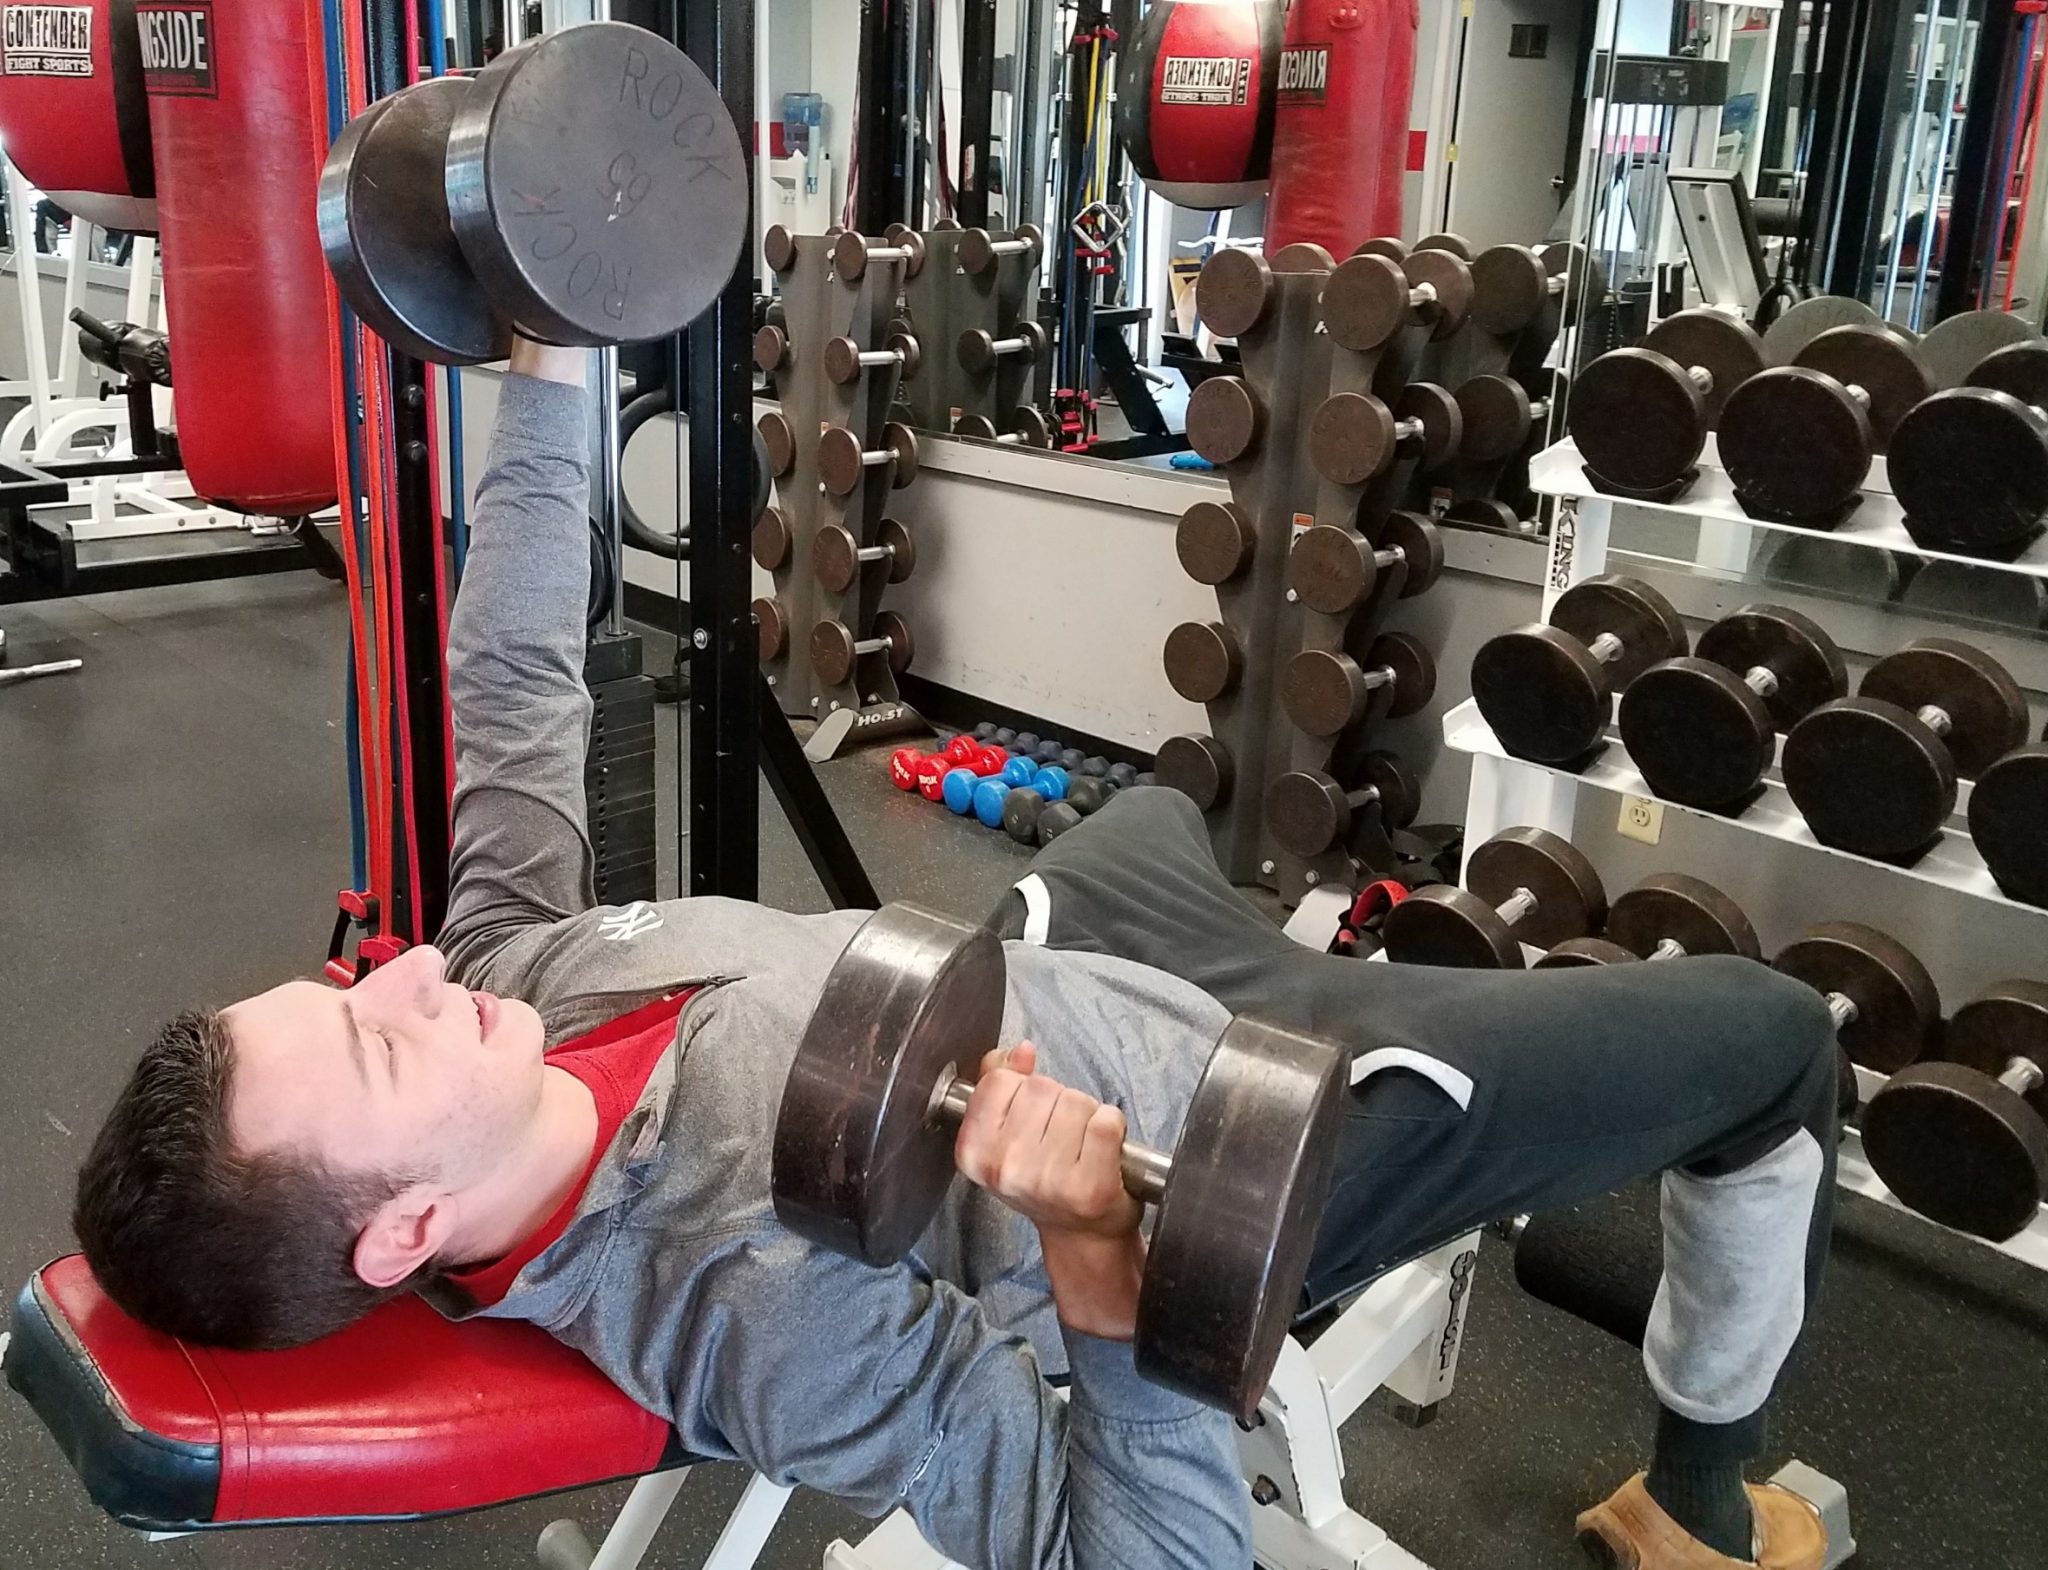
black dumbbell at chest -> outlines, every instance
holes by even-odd
[[[1744,322],[1703,308],[1676,313],[1654,328],[1639,347],[1610,351],[1587,366],[1574,385],[1567,414],[1570,433],[1589,473],[1606,487],[1625,494],[1652,496],[1682,484],[1692,472],[1729,396],[1765,365],[1761,340]]]
[[[1890,483],[1915,539],[1932,547],[1996,555],[2027,543],[2039,530],[2048,506],[2048,343],[2037,339],[1989,354],[1970,374],[1968,384],[1938,393],[1915,406],[1895,431],[1887,464]]]
[[[1383,920],[1382,937],[1389,961],[1460,968],[1523,969],[1523,944],[1548,950],[1571,938],[1586,936],[1602,924],[1608,907],[1598,874],[1583,853],[1555,834],[1527,826],[1504,831],[1473,850],[1467,859],[1464,888],[1435,884],[1418,889],[1394,905]]]
[[[1682,620],[1668,601],[1649,585],[1622,575],[1606,575],[1575,584],[1556,600],[1547,624],[1529,624],[1498,635],[1481,646],[1473,662],[1472,682],[1475,701],[1503,748],[1512,756],[1554,765],[1574,764],[1598,746],[1613,711],[1613,697],[1651,665],[1684,654],[1688,645]]]
[[[1777,733],[1847,691],[1847,670],[1837,645],[1815,622],[1786,606],[1748,605],[1708,627],[1692,654],[1656,663],[1628,684],[1619,701],[1619,728],[1630,757],[1656,796],[1685,805],[1727,811],[1747,805],[1774,759]]]
[[[1571,968],[1641,961],[1660,961],[1702,955],[1733,955],[1759,961],[1762,947],[1752,924],[1736,903],[1710,884],[1681,873],[1654,874],[1615,899],[1608,912],[1604,935],[1570,938],[1555,946],[1530,968],[1537,969]]]
[[[1912,859],[1930,846],[1956,805],[1958,778],[1971,778],[2025,740],[2028,715],[2023,696],[2005,669],[1985,653],[1955,640],[1932,638],[1917,641],[1870,667],[1854,696],[1825,703],[1795,724],[1786,739],[1781,764],[1784,784],[1817,840],[1831,847],[1882,860]]]
[[[1881,324],[1830,328],[1802,346],[1789,365],[1762,370],[1729,394],[1718,426],[1718,453],[1740,502],[1755,515],[1776,520],[1831,522],[1857,498],[1875,454],[1885,452],[1907,413],[1935,392],[1935,381],[1912,344]]]
[[[2026,1230],[2048,1196],[2048,1006],[2048,984],[2027,979],[2004,982],[1959,1009],[1943,1034],[1942,1061],[1916,1064],[1898,1071],[1869,1101],[1861,1122],[1863,1148],[1874,1169],[1904,1204],[1942,1224],[1999,1242]]]
[[[879,1267],[901,1261],[924,1233],[955,1181],[954,1143],[984,1057],[999,1043],[1006,995],[1005,951],[992,933],[908,906],[890,904],[867,920],[830,970],[792,1062],[776,1120],[770,1177],[776,1212],[785,1226],[815,1243]],[[1240,1018],[1224,1031],[1194,1092],[1172,1155],[1127,1141],[1120,1161],[1127,1191],[1155,1209],[1139,1303],[1134,1348],[1140,1372],[1248,1421],[1255,1412],[1296,1311],[1332,1169],[1348,1060],[1334,1045]],[[1048,1052],[1045,1070],[1057,1077],[1061,1064]]]
[[[1412,775],[1392,752],[1376,751],[1368,754],[1362,772],[1363,784],[1348,789],[1329,774],[1319,770],[1292,770],[1276,777],[1266,792],[1265,819],[1279,845],[1294,855],[1310,859],[1344,842],[1353,828],[1355,814],[1374,809],[1387,830],[1409,826],[1420,807],[1420,790]]]

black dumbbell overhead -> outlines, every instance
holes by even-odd
[[[983,1059],[1000,1041],[1005,988],[1003,949],[992,933],[903,905],[889,905],[865,921],[829,973],[786,1080],[774,1134],[770,1183],[778,1218],[817,1244],[882,1267],[902,1259],[925,1231],[955,1179],[954,1144]],[[1173,1154],[1127,1141],[1121,1164],[1131,1194],[1156,1208],[1139,1302],[1134,1348],[1141,1373],[1251,1420],[1296,1311],[1333,1162],[1347,1055],[1325,1043],[1240,1018],[1227,1027],[1198,1083]]]
[[[1718,453],[1739,501],[1756,516],[1789,521],[1830,521],[1854,501],[1869,471],[1872,454],[1884,452],[1906,414],[1935,390],[1933,378],[1913,345],[1884,325],[1847,325],[1825,331],[1801,347],[1790,364],[1761,371],[1730,393],[1718,426]]]
[[[997,338],[985,330],[971,329],[963,332],[957,341],[957,350],[960,363],[970,373],[980,375],[992,370],[1000,358],[1013,355],[1023,355],[1035,360],[1043,355],[1048,341],[1044,327],[1032,320],[1019,321],[1011,336]]]
[[[1468,968],[1523,969],[1523,943],[1546,949],[1599,928],[1606,914],[1606,899],[1597,872],[1581,852],[1558,836],[1541,829],[1520,827],[1498,834],[1470,852],[1465,870],[1465,888],[1429,884],[1396,903],[1383,920],[1382,935],[1389,959],[1395,962]]]
[[[1955,807],[1959,778],[1972,778],[2025,740],[2028,714],[2023,695],[2004,668],[1983,652],[1952,639],[1920,639],[1870,667],[1855,696],[1825,703],[1795,724],[1786,738],[1781,763],[1784,785],[1816,838],[1825,845],[1883,861],[1916,857],[1930,846]]]
[[[1744,607],[1706,629],[1692,655],[1661,661],[1630,681],[1619,703],[1619,728],[1629,755],[1656,797],[1712,811],[1746,806],[1774,759],[1777,733],[1848,690],[1846,668],[1836,643],[1812,620],[1786,607],[1760,604]]]
[[[1609,351],[1587,366],[1574,385],[1567,414],[1570,433],[1590,474],[1607,488],[1626,494],[1653,495],[1684,482],[1691,473],[1730,394],[1764,366],[1762,342],[1745,322],[1702,307],[1665,318],[1638,347]]]
[[[1603,937],[1572,937],[1554,947],[1530,968],[1549,969],[1671,959],[1714,954],[1761,959],[1761,946],[1753,925],[1737,905],[1713,885],[1681,873],[1654,874],[1617,898],[1609,909]]]
[[[1437,580],[1443,566],[1443,545],[1436,526],[1420,514],[1396,510],[1381,524],[1376,542],[1341,524],[1315,524],[1297,534],[1288,557],[1288,585],[1293,594],[1310,609],[1326,615],[1345,615],[1371,598],[1384,572],[1401,567],[1400,598],[1411,598],[1426,591]]]
[[[1613,693],[1623,690],[1650,665],[1684,654],[1688,644],[1682,620],[1667,600],[1651,586],[1620,574],[1588,579],[1565,591],[1554,604],[1547,624],[1529,624],[1503,633],[1483,644],[1474,659],[1471,682],[1476,703],[1505,751],[1516,757],[1557,765],[1576,763],[1598,745],[1613,711]]]
[[[715,299],[743,245],[748,219],[744,152],[715,85],[675,46],[624,23],[599,22],[566,27],[503,53],[476,76],[425,80],[374,102],[336,138],[321,172],[317,203],[321,245],[343,295],[371,329],[404,352],[449,366],[482,363],[505,355],[512,323],[553,342],[588,347],[652,340],[680,330]],[[620,79],[633,51],[663,93],[645,100],[600,87]],[[534,213],[534,192],[551,192],[545,215]]]
[[[1916,541],[1965,553],[2002,554],[2024,545],[2038,533],[2048,506],[2048,342],[2036,339],[1992,353],[1969,374],[1969,384],[1945,390],[1921,402],[1903,419],[1893,437],[1888,462],[1889,481]]]
[[[1293,770],[1277,776],[1267,790],[1265,809],[1267,822],[1280,846],[1299,857],[1314,857],[1343,842],[1352,829],[1355,813],[1375,807],[1386,830],[1408,826],[1419,809],[1419,787],[1395,754],[1378,750],[1367,755],[1362,773],[1363,785],[1349,789],[1321,770]]]
[[[2006,981],[1958,1010],[1943,1034],[1942,1061],[1915,1064],[1895,1073],[1866,1106],[1861,1124],[1863,1148],[1875,1172],[1904,1204],[1945,1225],[1999,1242],[2018,1234],[2036,1219],[2048,1189],[2048,985],[2036,980]]]

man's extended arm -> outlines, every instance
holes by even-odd
[[[457,975],[473,975],[489,954],[520,929],[573,916],[592,902],[583,781],[591,701],[583,681],[589,566],[588,353],[519,342],[504,380],[487,463],[475,492],[471,545],[448,636],[448,677],[457,756],[449,912],[440,940]]]

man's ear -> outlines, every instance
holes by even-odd
[[[367,1285],[383,1291],[400,1285],[440,1255],[454,1228],[454,1208],[448,1195],[416,1187],[393,1197],[375,1211],[357,1238],[353,1254],[354,1273]]]

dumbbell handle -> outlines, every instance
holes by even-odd
[[[885,246],[870,246],[865,253],[869,261],[909,258],[913,255],[913,248],[907,245]]]
[[[1495,907],[1497,916],[1511,929],[1529,914],[1538,908],[1539,902],[1534,893],[1525,887],[1517,887],[1506,901]]]
[[[1652,961],[1674,959],[1688,957],[1688,952],[1684,946],[1675,939],[1667,937],[1659,940],[1655,948],[1645,959]]]
[[[863,449],[858,459],[863,467],[872,467],[893,462],[897,455],[893,448],[882,448],[880,449]]]
[[[1363,671],[1363,685],[1368,691],[1392,684],[1397,680],[1397,674],[1391,665],[1382,665]],[[1376,560],[1389,552],[1375,552]],[[1391,562],[1381,561],[1379,565],[1386,566]],[[1401,559],[1398,552],[1392,552],[1397,559]]]
[[[864,367],[875,367],[903,361],[906,357],[901,349],[858,351],[854,357],[857,364]],[[870,252],[871,256],[879,253]]]
[[[999,355],[1006,355],[1024,352],[1032,347],[1031,339],[1021,336],[991,339],[990,352]]]
[[[1531,422],[1543,420],[1549,415],[1554,400],[1548,395],[1532,400],[1529,405],[1529,414]]]
[[[1743,681],[1758,697],[1767,698],[1774,696],[1779,689],[1780,683],[1776,673],[1765,666],[1751,666],[1743,675]]]
[[[1624,646],[1620,638],[1612,633],[1603,632],[1596,637],[1588,647],[1590,652],[1596,660],[1604,664],[1614,660],[1622,651]]]
[[[1406,417],[1393,421],[1393,434],[1397,441],[1418,438],[1425,434],[1424,422],[1418,417]]]
[[[851,646],[856,657],[863,655],[892,649],[892,645],[888,639],[877,637],[855,640]],[[871,550],[884,550],[886,547],[871,547],[858,553],[864,559],[874,559],[866,553]]]
[[[1998,1078],[1998,1083],[2017,1094],[2024,1096],[2031,1094],[2048,1082],[2048,1074],[2033,1060],[2023,1056],[2016,1056],[2010,1060],[2006,1069]]]
[[[1127,1139],[1121,1146],[1120,1165],[1123,1184],[1129,1194],[1142,1202],[1156,1205],[1163,1199],[1172,1168],[1171,1155]],[[965,1118],[974,1085],[948,1064],[935,1085],[928,1110],[928,1119],[932,1122],[956,1126]]]
[[[1025,239],[1011,238],[1000,240],[988,240],[987,247],[989,253],[996,256],[1022,254],[1033,249],[1033,242]]]
[[[1714,381],[1712,373],[1703,366],[1695,365],[1684,366],[1686,376],[1703,394],[1713,391]]]
[[[867,563],[893,559],[896,553],[893,546],[885,544],[877,544],[858,548],[853,553],[858,562]]]
[[[1935,705],[1924,705],[1916,711],[1916,717],[1939,737],[1945,737],[1952,728],[1952,719],[1946,711]]]
[[[1411,286],[1408,297],[1411,308],[1417,308],[1436,303],[1439,297],[1438,292],[1432,283],[1422,282]]]
[[[1845,994],[1838,992],[1825,993],[1825,1001],[1835,1028],[1839,1031],[1860,1018],[1860,1010],[1855,1002]]]

